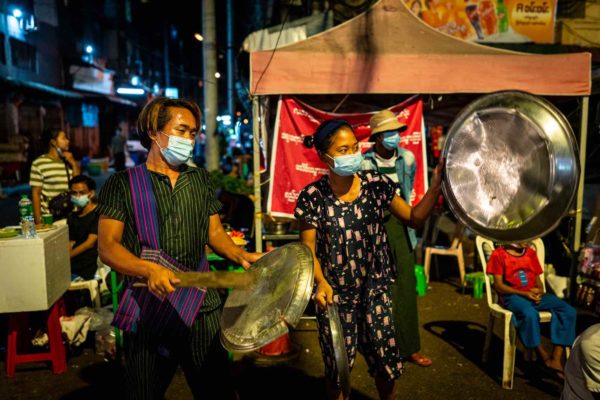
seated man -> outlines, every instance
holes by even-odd
[[[563,367],[561,361],[564,347],[572,345],[575,338],[575,331],[576,313],[575,309],[554,295],[543,292],[543,286],[540,277],[543,272],[534,250],[520,244],[515,243],[497,247],[490,257],[487,267],[487,273],[494,276],[494,286],[499,295],[500,301],[504,307],[513,312],[513,322],[516,327],[519,337],[526,348],[535,349],[546,366],[562,376]],[[539,311],[550,311],[552,315],[550,326],[550,339],[554,347],[551,356],[546,352],[541,344],[539,316]]]
[[[79,276],[85,280],[89,280],[94,278],[97,267],[97,260],[98,256],[97,245],[98,215],[94,212],[96,205],[91,201],[95,194],[95,190],[96,186],[94,180],[85,175],[78,175],[71,180],[69,185],[71,196],[71,201],[75,207],[73,212],[68,218],[71,265],[71,270],[73,277]]]

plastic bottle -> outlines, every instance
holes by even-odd
[[[509,24],[508,13],[506,7],[504,3],[504,0],[498,0],[496,8],[496,10],[498,18],[498,31],[501,33],[507,32],[509,28]]]
[[[22,195],[20,200],[18,204],[21,228],[23,237],[26,238],[37,238],[37,234],[33,214],[33,209],[31,200],[26,195]]]

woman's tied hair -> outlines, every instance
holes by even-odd
[[[190,111],[194,116],[196,123],[196,127],[200,128],[201,124],[201,112],[197,104],[191,100],[183,99],[173,99],[165,97],[156,97],[146,104],[139,115],[137,123],[137,128],[141,143],[143,147],[149,150],[151,146],[151,139],[148,133],[161,131],[167,123],[171,120],[172,116],[169,112],[169,108],[184,108]]]
[[[336,132],[341,128],[345,126],[352,130],[351,125],[346,120],[340,119],[333,119],[322,122],[317,128],[317,129],[313,135],[304,137],[303,141],[305,146],[309,148],[315,147],[318,152],[325,153],[332,143]]]

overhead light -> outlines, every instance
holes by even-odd
[[[133,76],[132,76],[130,81],[131,85],[136,86],[138,86],[140,84],[140,80],[139,76],[135,75]]]
[[[117,88],[117,94],[128,95],[144,95],[145,93],[144,89],[140,88],[125,87],[121,87]]]
[[[214,74],[215,78],[219,79],[221,76],[222,75],[218,72],[217,72]]]
[[[199,33],[195,33],[194,36],[195,39],[200,42],[204,40],[203,36]]]
[[[221,116],[217,116],[217,121],[219,121],[225,126],[230,126],[232,122],[232,119],[230,115],[223,115]]]
[[[178,88],[174,87],[169,87],[165,88],[165,96],[171,98],[179,98],[179,93]]]
[[[23,16],[23,12],[20,9],[16,8],[14,10],[13,8],[12,15],[16,18],[21,18]]]
[[[89,45],[88,44],[85,48],[85,52],[88,54],[92,54],[94,50],[93,46]]]

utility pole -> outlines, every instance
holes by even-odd
[[[206,167],[208,171],[219,170],[219,149],[218,144],[216,119],[218,110],[218,87],[216,75],[217,69],[216,45],[215,8],[214,0],[202,0],[202,34],[204,38],[203,45],[203,76],[204,110],[203,114],[204,118],[206,139],[205,155],[206,161]]]
[[[227,45],[226,49],[227,69],[227,100],[228,112],[234,122],[235,105],[234,96],[234,78],[235,74],[234,69],[233,38],[234,33],[233,28],[234,24],[233,19],[233,0],[226,0],[227,18]]]

